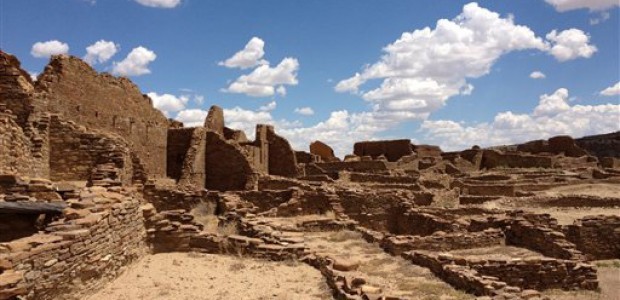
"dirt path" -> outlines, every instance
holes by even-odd
[[[359,261],[360,265],[356,272],[370,284],[380,287],[387,295],[405,297],[409,299],[471,299],[475,297],[456,290],[433,275],[428,269],[417,266],[401,258],[389,255],[376,245],[365,242],[358,233],[350,231],[341,231],[328,233],[305,233],[305,242],[311,251],[337,258]]]
[[[85,299],[88,300],[106,300],[149,299],[160,300],[168,299],[183,300],[206,299],[264,300],[297,300],[332,299],[331,293],[319,271],[302,263],[294,262],[284,262],[280,263],[228,256],[188,253],[170,253],[147,256],[99,292]]]

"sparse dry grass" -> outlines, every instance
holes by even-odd
[[[352,240],[361,239],[361,234],[354,231],[345,230],[341,231],[335,232],[327,237],[328,242],[343,242],[348,240]]]
[[[202,202],[192,209],[190,213],[194,216],[194,220],[200,224],[204,225],[204,230],[208,232],[217,232],[218,228],[219,219],[215,213],[216,208],[216,204],[212,202]]]

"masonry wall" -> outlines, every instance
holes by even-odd
[[[9,299],[13,296],[22,296],[26,299],[60,299],[69,294],[79,295],[103,286],[110,279],[117,276],[119,269],[147,253],[145,228],[137,199],[121,197],[119,202],[102,206],[97,205],[88,209],[70,209],[66,218],[51,224],[46,228],[46,232],[6,243],[0,243],[0,285],[0,299]]]
[[[20,138],[22,145],[22,151],[29,147],[32,164],[27,168],[28,170],[22,168],[23,174],[35,177],[46,178],[49,176],[49,150],[47,141],[49,117],[46,111],[46,97],[35,92],[32,81],[29,74],[20,68],[20,63],[17,58],[0,50],[0,112],[11,114],[15,116],[13,121],[22,129],[22,132],[26,139]]]
[[[224,140],[222,136],[217,133],[210,131],[206,131],[206,138],[205,165],[206,166],[205,187],[209,189],[221,191],[254,189],[258,181],[258,176],[252,165],[244,153],[243,148],[234,142]]]
[[[13,174],[20,174],[28,176],[33,176],[36,174],[35,169],[35,163],[31,151],[31,143],[24,133],[22,129],[15,121],[16,117],[4,112],[0,112],[0,174],[4,173]]]
[[[167,137],[167,169],[166,173],[168,177],[178,180],[181,178],[183,168],[183,164],[192,141],[193,134],[196,128],[179,128],[177,129],[169,129]]]
[[[374,158],[383,155],[389,160],[387,161],[394,162],[401,158],[401,157],[413,154],[413,150],[412,148],[411,141],[406,139],[400,140],[373,141],[359,142],[354,144],[354,154],[358,156],[370,156]]]
[[[589,259],[616,259],[620,258],[620,216],[616,215],[608,215],[610,216],[598,215],[576,220],[574,224],[565,227],[564,231],[568,240],[572,242],[576,245],[578,250],[582,251]]]
[[[117,78],[105,73],[99,74],[86,63],[77,58],[64,55],[53,56],[36,83],[36,92],[45,93],[47,98],[46,110],[61,115],[63,119],[70,120],[87,127],[91,130],[100,130],[117,134],[127,140],[128,144],[144,164],[145,170],[150,176],[161,177],[166,176],[166,150],[168,122],[165,116],[158,110],[153,107],[150,99],[141,93],[137,86],[125,78]]]
[[[130,156],[129,150],[124,141],[120,138],[98,133],[88,132],[72,123],[63,121],[57,116],[53,116],[51,120],[50,133],[50,179],[56,181],[84,181],[101,180],[105,178],[93,178],[98,168],[108,164],[119,172],[110,178],[126,185],[131,184],[133,180],[133,163]]]

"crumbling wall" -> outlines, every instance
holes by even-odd
[[[208,130],[213,131],[223,136],[225,132],[223,108],[214,105],[210,107],[207,116],[204,123],[204,127]]]
[[[400,140],[369,141],[354,143],[354,154],[361,157],[366,156],[370,156],[374,158],[381,156],[385,156],[389,162],[393,162],[398,161],[402,157],[414,154],[410,139],[402,139]]]
[[[327,162],[339,161],[339,160],[334,154],[334,152],[332,148],[328,145],[322,142],[317,140],[317,141],[312,142],[309,147],[310,149],[310,153],[316,155],[320,157],[322,161]]]
[[[518,153],[504,153],[494,150],[484,150],[481,165],[480,167],[489,169],[505,167],[506,168],[553,168],[553,157],[545,156],[529,155]]]
[[[297,162],[295,152],[286,139],[276,134],[273,127],[269,125],[257,125],[257,128],[262,127],[266,128],[266,136],[268,143],[269,151],[268,158],[269,174],[274,175],[290,177],[297,177],[298,175]]]
[[[620,216],[616,215],[610,215],[608,216],[600,215],[598,216],[591,216],[576,220],[574,224],[566,226],[564,231],[568,240],[575,244],[578,250],[582,251],[590,259],[596,260],[607,259],[616,259],[620,258]]]
[[[222,191],[233,190],[243,190],[254,189],[258,180],[257,172],[253,168],[250,162],[244,153],[243,148],[234,142],[225,140],[221,135],[211,131],[206,131],[206,142],[205,163],[206,167],[205,180],[205,188]]]
[[[27,169],[22,168],[23,174],[35,177],[49,178],[49,150],[47,138],[48,134],[49,116],[47,113],[47,98],[39,93],[35,92],[32,81],[29,74],[20,68],[20,63],[15,57],[0,50],[0,112],[13,115],[15,116],[14,122],[22,129],[23,134],[29,141],[23,138],[19,138],[22,144],[23,155],[30,155],[32,163]],[[31,151],[24,151],[27,147]]]
[[[138,199],[102,190],[98,187],[98,191],[86,192],[82,194],[107,200],[98,204],[82,199],[65,211],[64,218],[49,225],[43,233],[5,243],[0,243],[0,287],[0,298],[5,299],[21,296],[25,299],[59,299],[71,294],[78,295],[100,287],[116,276],[121,268],[145,254],[147,250],[145,242],[146,234]]]
[[[578,250],[574,244],[568,241],[563,233],[547,227],[533,224],[529,221],[516,219],[505,231],[507,244],[523,247],[539,252],[549,257],[575,260],[584,259],[583,254]]]
[[[50,140],[50,179],[56,181],[89,181],[93,183],[102,183],[109,180],[116,181],[121,184],[128,185],[132,183],[134,178],[133,169],[133,163],[128,147],[122,139],[107,134],[88,132],[72,123],[60,120],[59,116],[53,116],[51,120],[49,142]],[[98,172],[108,172],[114,174],[99,174]]]
[[[125,139],[143,163],[146,171],[150,176],[161,177],[166,176],[166,154],[167,132],[169,122],[161,112],[153,107],[150,99],[141,93],[137,86],[128,79],[124,78],[117,78],[105,73],[99,74],[86,63],[77,58],[64,55],[53,56],[36,83],[36,91],[45,94],[48,100],[46,110],[61,115],[63,119],[70,120],[87,127],[91,130],[99,130],[117,134]]]
[[[33,158],[31,151],[31,144],[29,139],[24,133],[22,129],[15,121],[16,117],[1,110],[0,108],[0,174],[4,173],[13,174],[19,174],[27,176],[35,176],[35,161]]]
[[[580,148],[570,136],[557,136],[551,138],[547,141],[543,140],[539,140],[528,142],[523,144],[517,145],[517,151],[527,152],[535,154],[541,153],[560,154],[571,157],[578,157],[583,156],[588,154],[584,149]]]
[[[169,129],[167,136],[167,169],[166,173],[168,177],[177,180],[181,178],[184,162],[192,141],[193,134],[196,128],[179,128],[175,129]]]
[[[503,244],[505,239],[504,235],[500,229],[488,229],[483,231],[470,233],[468,232],[458,232],[446,234],[435,234],[427,236],[392,236],[385,239],[380,245],[389,253],[395,255],[399,255],[407,251],[416,250],[422,250],[443,252],[452,250],[463,249],[490,247],[498,246]]]

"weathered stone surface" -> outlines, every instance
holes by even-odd
[[[354,154],[361,157],[364,156],[370,156],[374,158],[378,157],[382,155],[386,157],[388,161],[393,162],[397,161],[403,156],[409,155],[413,154],[413,149],[411,144],[411,140],[405,139],[400,140],[371,141],[361,142],[354,143]]]
[[[213,105],[210,108],[207,116],[204,123],[204,127],[217,133],[224,136],[224,123],[225,125],[224,118],[223,110],[221,107]]]
[[[322,142],[317,140],[317,141],[312,142],[309,147],[310,149],[310,153],[318,156],[322,158],[320,159],[325,162],[330,162],[339,161],[339,160],[336,156],[335,158],[334,152],[332,148],[326,144]]]

